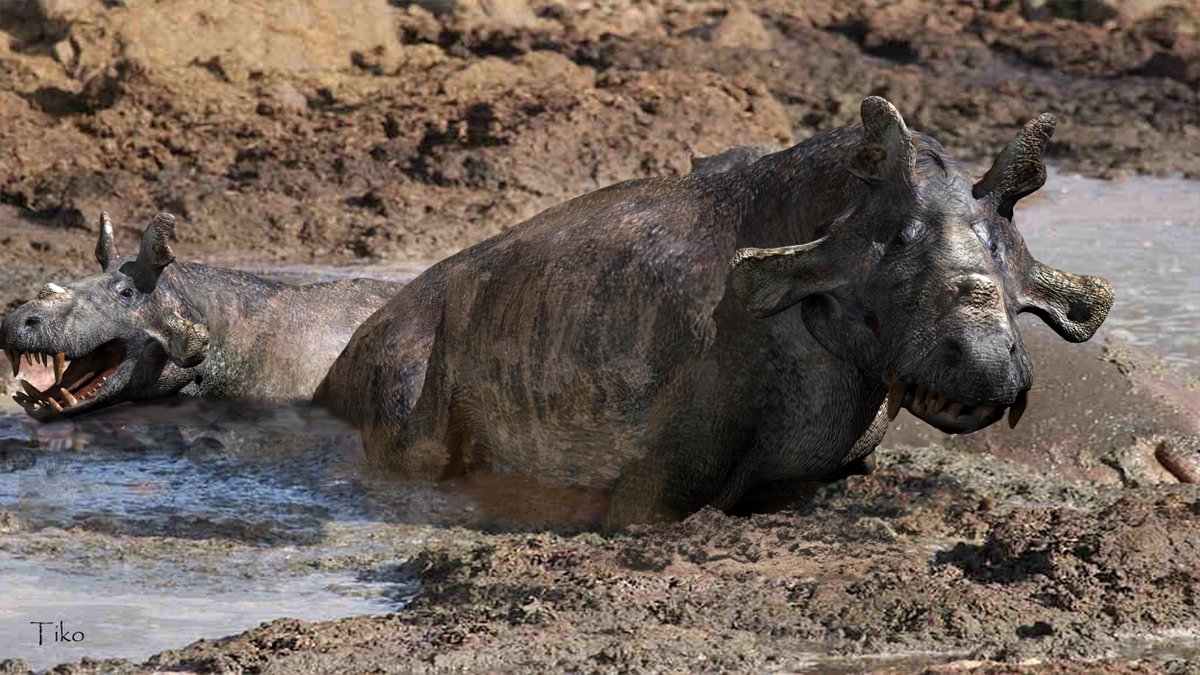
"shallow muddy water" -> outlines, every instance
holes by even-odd
[[[429,526],[386,526],[380,513],[420,522],[420,514],[386,498],[403,487],[365,483],[355,443],[345,443],[341,426],[301,409],[235,410],[194,402],[175,405],[119,408],[81,421],[39,426],[11,413],[0,416],[0,510],[7,513],[0,537],[5,602],[0,605],[0,654],[44,667],[83,656],[141,658],[197,639],[236,632],[280,616],[326,619],[400,609],[416,589],[406,577],[394,573],[398,551],[419,548],[429,537]],[[63,621],[70,632],[83,631],[83,643],[53,642],[48,631],[39,646],[36,621]]]
[[[1137,177],[1112,182],[1051,171],[1040,198],[1016,209],[1016,223],[1032,253],[1044,263],[1076,273],[1099,274],[1116,285],[1116,301],[1103,329],[1107,334],[1156,353],[1195,376],[1200,376],[1200,181]]]
[[[471,537],[471,530],[456,527],[480,522],[473,504],[459,497],[379,476],[367,468],[351,435],[320,413],[300,408],[260,408],[191,401],[166,405],[126,406],[71,423],[35,425],[10,402],[0,403],[0,568],[5,586],[0,611],[0,657],[20,658],[39,668],[84,656],[140,659],[199,638],[229,635],[276,617],[319,619],[400,610],[418,590],[400,563],[430,542]],[[1140,177],[1113,183],[1052,172],[1044,196],[1020,207],[1018,224],[1034,254],[1044,262],[1073,272],[1105,275],[1118,286],[1117,302],[1106,326],[1108,334],[1156,352],[1195,376],[1200,368],[1200,183]],[[299,266],[252,270],[295,282],[368,275],[407,281],[420,272],[422,264],[400,263],[363,266]],[[63,621],[68,630],[86,634],[82,644],[53,643],[49,631],[39,647],[35,621]]]

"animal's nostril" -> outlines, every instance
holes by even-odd
[[[41,318],[36,316],[26,317],[24,324],[26,328],[35,328],[39,326],[41,322]]]

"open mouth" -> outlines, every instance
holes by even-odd
[[[986,404],[972,405],[950,400],[930,387],[923,384],[912,385],[903,381],[899,376],[893,375],[888,390],[887,402],[889,419],[893,421],[903,406],[923,421],[949,433],[966,433],[983,428],[999,420],[1007,411],[1009,428],[1016,427],[1028,404],[1028,390],[1021,391],[1011,405]]]
[[[64,352],[32,352],[6,351],[10,361],[14,378],[19,375],[23,360],[31,366],[36,365],[53,368],[55,382],[44,390],[40,390],[25,379],[20,382],[24,390],[13,395],[14,400],[30,414],[39,418],[62,413],[76,407],[80,407],[96,397],[124,360],[126,351],[120,340],[112,340],[81,357],[68,360]]]

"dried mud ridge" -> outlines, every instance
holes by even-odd
[[[0,307],[11,307],[51,277],[63,281],[91,268],[91,224],[102,207],[112,212],[126,251],[152,213],[169,210],[180,218],[181,251],[220,260],[234,250],[267,261],[439,258],[568,198],[628,178],[688,171],[690,152],[710,153],[738,143],[787,143],[854,120],[864,95],[884,94],[903,110],[912,127],[933,134],[961,158],[990,159],[1030,115],[1048,109],[1062,120],[1050,157],[1067,168],[1107,176],[1132,171],[1200,173],[1200,55],[1197,5],[1188,2],[1090,3],[1067,19],[1052,15],[1072,3],[962,2],[888,3],[877,0],[746,3],[611,0],[584,4],[531,0],[445,0],[345,3],[317,0],[289,9],[257,0],[216,8],[200,0],[167,3],[1,2],[0,22]]]

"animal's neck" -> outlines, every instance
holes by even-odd
[[[747,206],[738,239],[738,246],[772,247],[805,243],[818,238],[821,227],[845,211],[854,198],[859,185],[843,167],[843,160],[849,149],[862,138],[859,127],[843,127],[809,139],[780,152],[767,156],[741,171],[740,181]]]
[[[190,320],[200,320],[208,326],[210,338],[210,351],[222,351],[234,335],[261,329],[259,315],[277,293],[287,286],[282,283],[235,270],[213,267],[196,263],[177,262],[170,266],[164,280],[169,284],[171,294],[178,298],[180,313]]]
[[[285,284],[236,270],[213,267],[197,263],[176,262],[169,269],[171,273],[169,280],[175,292],[187,305],[206,316],[245,313],[251,313],[266,300],[277,293]]]

